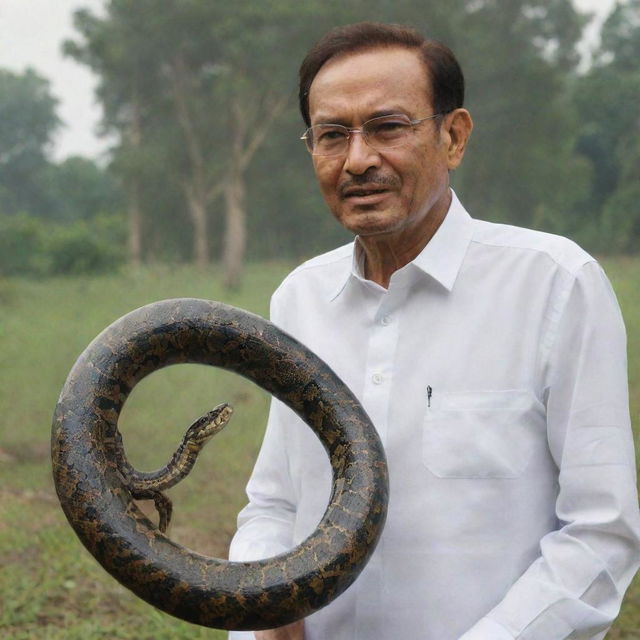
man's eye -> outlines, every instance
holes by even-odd
[[[318,138],[318,142],[331,142],[338,141],[344,139],[347,135],[345,131],[337,129],[324,129],[319,133]]]
[[[371,135],[384,137],[402,134],[407,127],[406,123],[399,121],[384,121],[386,122],[376,123],[371,129]]]

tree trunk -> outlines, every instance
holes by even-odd
[[[242,280],[243,268],[246,249],[246,221],[244,171],[234,170],[228,176],[224,187],[225,209],[225,238],[223,254],[223,262],[224,286],[229,289],[236,289],[240,287]]]
[[[224,285],[228,288],[239,288],[241,281],[246,245],[245,172],[258,148],[262,145],[272,122],[285,108],[289,96],[268,93],[251,100],[253,96],[242,93],[231,97],[230,108],[230,121],[232,142],[226,175],[221,181],[216,181],[212,163],[199,128],[193,101],[197,93],[197,81],[181,54],[177,54],[173,59],[169,69],[175,112],[184,137],[185,147],[189,161],[189,174],[184,183],[194,227],[194,253],[198,267],[206,267],[209,261],[207,225],[207,208],[219,193],[223,193],[225,201],[225,231],[222,261]]]
[[[189,211],[193,224],[193,253],[196,265],[199,269],[204,269],[208,266],[210,258],[208,239],[208,230],[207,209],[213,197],[214,190],[209,187],[208,166],[204,151],[202,138],[197,133],[194,116],[190,107],[190,99],[193,89],[193,74],[186,64],[181,54],[177,53],[169,68],[174,105],[177,119],[183,135],[189,160],[189,173],[183,184],[188,201]]]
[[[128,188],[128,255],[129,263],[134,267],[139,267],[142,260],[142,209],[140,193],[140,180],[137,173],[130,177]],[[135,86],[132,91],[132,117],[128,134],[128,142],[134,153],[138,153],[142,144],[142,122],[140,104]]]
[[[140,190],[138,180],[134,177],[128,191],[128,258],[130,265],[136,268],[140,266],[142,261],[142,214],[139,194]]]
[[[193,253],[196,266],[200,269],[205,270],[209,264],[210,256],[208,238],[207,199],[206,195],[199,193],[196,189],[185,187],[188,203],[190,216],[193,224]]]
[[[222,257],[224,286],[230,289],[237,289],[241,285],[247,240],[246,188],[245,177],[247,169],[253,157],[264,141],[272,123],[285,109],[288,99],[287,95],[266,95],[257,101],[262,106],[256,110],[254,101],[248,100],[246,95],[238,95],[231,100],[230,109],[231,115],[232,149],[230,161],[230,167],[223,184],[225,203],[225,230],[223,256]]]

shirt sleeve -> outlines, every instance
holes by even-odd
[[[547,434],[550,450],[559,470],[556,510],[558,529],[546,535],[540,542],[540,555],[507,593],[497,606],[459,639],[464,640],[558,640],[568,638],[601,639],[618,614],[623,596],[640,563],[640,527],[633,441],[629,416],[625,330],[615,296],[606,277],[596,262],[584,264],[565,289],[562,299],[552,313],[557,316],[555,335],[543,372],[547,402]]]

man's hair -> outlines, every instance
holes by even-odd
[[[461,68],[452,51],[445,45],[435,40],[425,38],[415,29],[399,25],[365,22],[332,28],[314,45],[303,61],[299,73],[299,103],[302,116],[306,124],[310,127],[309,100],[309,91],[314,78],[325,63],[332,58],[344,54],[382,48],[403,47],[417,52],[421,57],[427,73],[433,97],[433,106],[436,113],[446,113],[462,106],[464,99],[464,78]]]

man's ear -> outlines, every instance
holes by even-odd
[[[448,167],[451,170],[456,169],[462,161],[466,147],[467,142],[473,128],[473,122],[470,114],[466,109],[458,108],[446,116],[446,124],[449,135],[449,142],[447,151]]]

